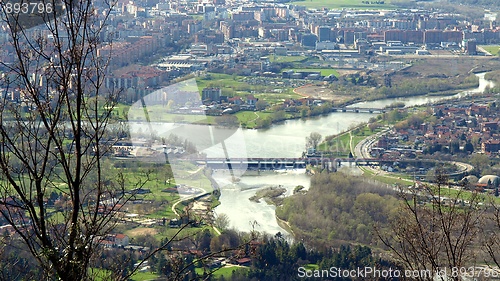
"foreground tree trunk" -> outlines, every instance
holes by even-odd
[[[10,31],[10,43],[14,49],[16,64],[2,64],[2,97],[0,101],[0,213],[26,245],[49,279],[68,280],[83,280],[92,279],[87,270],[92,259],[98,250],[98,244],[113,227],[117,209],[127,201],[123,196],[123,181],[110,179],[103,169],[103,156],[110,147],[105,145],[107,128],[117,95],[103,90],[103,81],[106,70],[107,58],[98,58],[99,35],[106,21],[106,15],[96,16],[94,3],[90,0],[75,1],[65,0],[61,3],[53,1],[41,2],[47,7],[35,16],[40,26],[29,28],[32,24],[20,16],[11,14],[2,2],[3,26]],[[46,199],[53,192],[61,195],[59,199],[61,205],[58,209],[46,207]],[[99,8],[107,6],[107,12],[111,6],[108,2]]]
[[[484,211],[481,205],[481,196],[475,192],[470,192],[454,190],[450,191],[445,187],[448,181],[447,177],[441,172],[437,170],[435,178],[436,186],[426,185],[409,189],[401,188],[402,203],[399,214],[391,221],[391,230],[383,233],[377,229],[377,234],[383,243],[391,250],[391,253],[406,269],[416,273],[413,279],[420,280],[462,280],[462,274],[469,274],[462,269],[468,269],[476,264],[479,250],[478,238],[482,228]]]

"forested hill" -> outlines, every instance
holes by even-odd
[[[399,204],[392,189],[356,176],[349,176],[340,172],[328,174],[324,173],[315,175],[311,180],[311,188],[304,194],[298,193],[293,196],[285,198],[282,205],[276,209],[276,213],[279,218],[289,223],[297,240],[308,241],[308,246],[319,247],[337,246],[346,242],[380,246],[380,241],[372,232],[376,224],[382,228],[387,227],[387,223],[398,211]]]

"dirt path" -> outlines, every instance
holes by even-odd
[[[201,197],[206,195],[210,193],[206,192],[200,193],[202,194],[197,194],[193,195],[183,198],[180,199],[175,202],[172,206],[172,210],[176,216],[180,217],[176,209],[176,207],[179,203],[193,199],[197,197]]]
[[[258,119],[260,118],[260,117],[257,112],[253,111],[255,112],[253,112],[256,116],[257,117],[249,121],[250,122],[254,122]]]
[[[308,84],[308,85],[301,86],[297,88],[294,88],[293,91],[294,93],[302,96],[307,98],[308,97],[310,96],[306,94],[305,94],[302,89],[306,87],[308,87],[312,86],[312,84]]]
[[[326,86],[309,84],[294,89],[293,92],[301,96],[308,98],[320,99],[340,103],[347,101],[351,97],[339,95],[337,94]]]

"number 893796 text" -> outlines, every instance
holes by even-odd
[[[23,14],[27,15],[34,14],[32,15],[39,14],[48,14],[53,13],[54,9],[53,8],[53,4],[49,2],[50,3],[38,2],[10,2],[0,1],[0,5],[3,13],[10,15],[15,14]]]

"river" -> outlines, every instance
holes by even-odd
[[[484,77],[486,73],[477,73],[476,75],[479,79],[479,85],[477,88],[466,91],[463,91],[453,95],[442,97],[444,96],[427,96],[407,97],[387,99],[377,100],[376,101],[360,102],[349,106],[349,107],[372,108],[383,108],[395,102],[402,102],[408,107],[432,103],[442,100],[449,99],[464,97],[464,96],[475,93],[481,93],[488,87],[492,88],[495,84],[491,81],[485,80]]]
[[[150,127],[156,134],[166,136],[172,132],[193,141],[197,147],[210,157],[233,158],[244,158],[261,157],[265,158],[288,157],[300,157],[305,148],[305,137],[312,132],[317,132],[324,136],[337,134],[366,121],[377,114],[361,113],[349,113],[336,112],[315,118],[287,120],[279,124],[274,124],[269,128],[260,130],[241,129],[223,130],[207,126],[195,125],[188,126],[157,123],[151,123]],[[290,195],[295,187],[300,184],[309,189],[310,179],[303,171],[288,171],[272,172],[261,175],[249,174],[242,171],[236,171],[232,174],[223,170],[214,173],[214,178],[221,187],[220,205],[214,209],[216,214],[226,213],[230,221],[230,226],[240,231],[247,231],[255,230],[272,234],[279,232],[286,233],[278,224],[275,217],[275,207],[264,202],[256,203],[247,199],[255,194],[256,190],[269,186],[276,186],[280,185],[288,189],[286,195]],[[406,106],[412,106],[435,102],[440,100],[460,97],[473,93],[482,92],[486,86],[493,86],[490,82],[485,80],[484,74],[477,74],[480,80],[479,88],[450,96],[424,96],[388,99],[358,103],[350,106],[356,107],[375,108],[381,108],[395,102],[404,102]],[[142,123],[131,122],[130,131],[147,130]],[[240,180],[235,183],[231,180],[233,175]],[[173,164],[174,176],[184,171],[176,171]]]
[[[310,182],[309,177],[303,173],[293,171],[257,176],[249,176],[243,175],[240,182],[236,184],[229,182],[226,174],[216,174],[217,179],[228,184],[222,190],[220,199],[221,204],[215,209],[216,213],[225,213],[229,218],[231,226],[240,231],[251,231],[253,227],[249,222],[256,221],[255,229],[272,234],[279,232],[286,233],[278,224],[275,217],[275,207],[264,202],[256,203],[247,199],[255,194],[256,189],[272,185],[281,185],[287,188],[287,195],[289,195],[297,185],[302,185],[309,189]],[[243,130],[247,153],[249,157],[299,157],[305,146],[305,137],[312,132],[317,132],[324,136],[340,133],[348,128],[367,121],[377,114],[359,113],[341,113],[337,112],[317,118],[304,120],[288,120],[280,124],[276,124],[265,130]],[[404,102],[406,106],[413,106],[436,102],[443,99],[458,98],[473,93],[482,92],[487,86],[492,87],[492,83],[484,79],[485,73],[477,74],[479,78],[479,87],[473,90],[463,92],[450,96],[425,96],[402,98],[397,98],[357,103],[352,105],[353,107],[376,108],[382,108],[395,102]],[[245,189],[249,186],[255,189]],[[357,172],[352,170],[348,172]],[[241,191],[242,188],[247,190]]]
[[[286,195],[290,195],[295,187],[300,184],[309,189],[310,179],[302,169],[298,171],[282,171],[267,173],[257,176],[253,172],[250,176],[236,172],[241,181],[237,183],[231,183],[229,173],[215,173],[214,177],[221,187],[220,205],[214,210],[218,214],[223,213],[228,216],[231,226],[240,231],[247,231],[255,230],[273,234],[278,232],[287,233],[278,224],[275,217],[275,206],[267,205],[262,199],[259,204],[249,200],[259,188],[281,185],[287,189]],[[306,137],[312,132],[317,132],[324,136],[335,134],[346,130],[360,123],[367,121],[377,114],[359,113],[333,113],[318,118],[303,120],[298,119],[288,120],[280,124],[276,124],[265,130],[241,130],[245,143],[247,156],[268,158],[283,157],[300,157],[305,149]],[[252,225],[253,220],[259,224]]]

